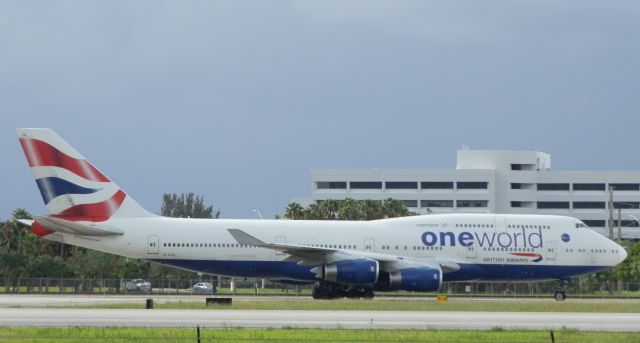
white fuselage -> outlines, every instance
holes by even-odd
[[[625,250],[617,244],[587,228],[578,220],[568,217],[531,215],[451,214],[408,217],[373,221],[237,220],[207,219],[184,219],[163,217],[112,219],[103,225],[123,230],[124,235],[98,238],[59,233],[52,234],[49,238],[71,244],[135,258],[140,258],[201,272],[232,276],[264,278],[295,278],[295,275],[277,275],[279,268],[273,268],[274,264],[283,263],[287,255],[270,249],[241,245],[229,234],[228,229],[240,229],[266,242],[281,243],[327,248],[358,252],[371,252],[428,261],[443,259],[454,261],[466,267],[457,272],[444,275],[445,281],[460,280],[523,280],[562,279],[607,268],[621,262],[626,256]]]

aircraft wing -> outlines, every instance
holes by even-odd
[[[105,227],[104,225],[86,224],[82,224],[50,216],[39,216],[41,217],[36,217],[32,220],[18,220],[23,224],[29,226],[33,226],[34,224],[38,224],[47,229],[53,231],[79,235],[84,236],[103,236],[122,235],[123,232],[114,228]]]
[[[228,229],[229,232],[239,244],[256,246],[282,252],[289,255],[284,261],[295,262],[302,265],[310,266],[347,260],[369,259],[378,261],[382,270],[388,271],[392,271],[410,268],[431,267],[439,266],[443,272],[453,272],[460,269],[459,264],[454,260],[443,258],[419,259],[358,250],[348,250],[307,246],[281,243],[267,243],[239,229]]]
[[[345,256],[345,251],[338,249],[315,247],[281,243],[267,243],[260,240],[239,229],[228,229],[229,232],[239,244],[255,246],[282,252],[291,255],[285,260],[305,265],[314,265],[342,260],[349,260],[348,256]]]

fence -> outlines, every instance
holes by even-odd
[[[180,279],[176,280],[166,279],[158,279],[150,280],[151,290],[135,286],[131,279],[94,279],[14,278],[2,278],[0,282],[0,293],[43,294],[155,294],[170,295],[208,294],[215,293],[222,294],[290,296],[310,296],[312,285],[295,286],[257,280],[234,280],[226,278]],[[474,283],[460,282],[458,283],[445,283],[437,293],[455,296],[494,297],[544,297],[551,296],[556,290],[558,282],[540,282],[518,283],[497,282],[491,283],[480,282]],[[597,282],[580,279],[570,283],[566,288],[567,293],[572,297],[640,297],[640,283],[622,282]],[[400,291],[396,292],[377,292],[377,296],[431,296],[435,293],[416,293]],[[210,282],[214,287],[213,291],[203,291],[192,288],[197,282]]]

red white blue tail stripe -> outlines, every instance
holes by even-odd
[[[75,194],[92,194],[98,192],[100,189],[92,188],[87,188],[58,177],[43,177],[35,180],[40,190],[44,203],[49,204],[54,199],[62,195]]]
[[[75,158],[63,152],[47,143],[37,139],[24,138],[20,138],[20,142],[27,158],[30,167],[38,167],[42,166],[51,167],[57,167],[68,170],[85,179],[94,181],[105,182],[111,182],[107,178],[88,162],[83,158]]]
[[[133,216],[146,216],[150,214],[142,209],[117,186],[53,131],[48,129],[18,129],[19,140],[48,212],[52,216],[70,221],[104,222],[108,220],[120,210],[126,202],[128,210],[127,214]],[[43,235],[51,232],[43,228],[34,227],[34,233]]]

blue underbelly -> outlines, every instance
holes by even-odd
[[[318,281],[311,269],[315,266],[301,266],[294,262],[272,261],[237,261],[203,260],[161,259],[151,261],[171,266],[210,274],[250,278],[287,279],[299,281]],[[443,281],[447,282],[458,281],[515,281],[565,279],[580,275],[594,273],[610,267],[604,266],[518,265],[484,264],[462,264],[459,271],[443,274]]]
[[[609,268],[606,266],[573,266],[551,265],[512,265],[490,264],[461,264],[461,268],[458,272],[447,273],[443,274],[443,281],[447,282],[458,281],[471,281],[475,280],[482,281],[516,281],[520,280],[524,281],[529,280],[533,281],[540,280],[566,279],[580,275],[594,273]]]

